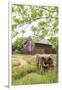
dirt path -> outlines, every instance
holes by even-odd
[[[28,63],[24,60],[19,60],[21,65],[27,65]]]

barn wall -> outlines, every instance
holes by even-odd
[[[47,45],[39,44],[35,44],[36,53],[48,53],[46,54],[52,53],[52,49],[51,45]]]

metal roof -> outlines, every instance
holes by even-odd
[[[37,42],[36,43],[42,44],[51,45],[51,43],[47,40],[43,39]]]

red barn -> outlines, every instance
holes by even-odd
[[[52,46],[48,40],[42,40],[40,41],[35,43],[35,47],[36,53],[41,53],[39,54],[44,53],[48,54],[52,53]]]

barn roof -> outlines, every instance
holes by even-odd
[[[42,44],[51,45],[51,43],[47,40],[43,39],[37,42],[36,43]]]

